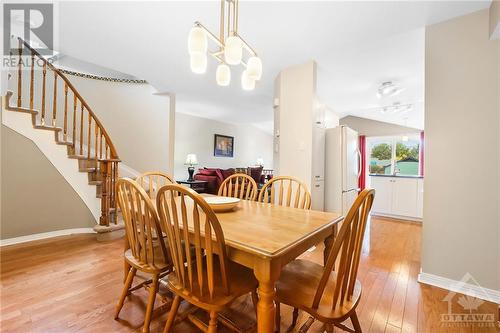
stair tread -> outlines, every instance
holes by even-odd
[[[57,142],[56,143],[56,144],[61,145],[71,146],[74,144],[71,142],[59,141]]]
[[[102,181],[100,180],[93,180],[95,181],[90,181],[88,182],[90,186],[91,185],[101,185],[102,183]]]
[[[10,106],[5,108],[7,109],[7,110],[15,112],[28,113],[28,114],[37,115],[39,112],[35,110],[30,109],[21,107],[16,107]]]
[[[76,155],[71,154],[73,155],[68,155],[68,158],[74,159],[87,160],[91,160],[85,155],[78,155],[74,154]]]
[[[58,131],[62,131],[63,129],[59,127],[43,125],[35,125],[34,128],[37,129],[47,130]]]

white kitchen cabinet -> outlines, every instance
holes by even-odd
[[[391,214],[392,208],[392,193],[393,191],[392,182],[388,181],[392,178],[384,177],[370,177],[371,182],[370,187],[374,188],[376,192],[372,208],[372,212],[384,214]]]
[[[375,198],[372,209],[372,213],[380,215],[397,217],[402,218],[406,218],[421,219],[423,215],[423,179],[416,177],[398,177],[376,176],[370,176],[371,187],[376,190]]]
[[[313,134],[312,157],[313,155],[312,164],[312,182],[324,180],[325,166],[325,128],[317,124],[313,124]]]

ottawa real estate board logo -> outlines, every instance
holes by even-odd
[[[490,293],[482,287],[479,284],[470,273],[466,273],[460,281],[453,285],[450,289],[455,291],[450,291],[442,301],[447,303],[447,313],[441,313],[440,317],[441,327],[460,327],[495,328],[500,329],[500,305],[492,309],[491,305],[496,303],[491,297]]]

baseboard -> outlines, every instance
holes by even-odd
[[[420,224],[423,220],[421,218],[415,217],[410,217],[397,215],[380,213],[375,212],[371,212],[372,217],[373,216],[377,216],[395,219],[400,220],[402,220],[414,222],[420,222]]]
[[[428,273],[421,272],[418,276],[418,282],[434,286],[454,292],[459,293],[478,298],[495,303],[500,304],[500,291],[487,288],[481,287],[470,274],[467,273],[462,280],[455,280]],[[471,280],[474,284],[469,283]]]
[[[29,235],[0,240],[0,247],[17,244],[39,240],[61,236],[77,234],[96,233],[92,228],[75,228],[71,229],[66,229],[48,232]]]

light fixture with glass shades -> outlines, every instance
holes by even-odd
[[[190,63],[191,69],[194,73],[201,74],[205,73],[207,68],[207,59],[209,54],[219,62],[216,72],[216,81],[219,86],[229,86],[231,79],[231,71],[230,66],[235,66],[242,65],[244,68],[241,78],[241,83],[243,90],[254,90],[256,81],[260,80],[262,76],[262,62],[253,48],[238,34],[239,0],[221,0],[220,7],[220,17],[219,38],[211,32],[199,22],[195,22],[189,34],[188,41],[188,49],[190,56]],[[214,51],[208,50],[208,38],[217,44],[218,49]],[[248,54],[246,61],[243,53]]]

